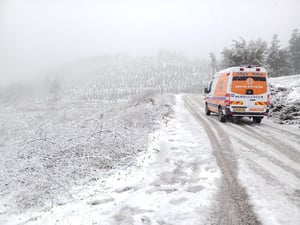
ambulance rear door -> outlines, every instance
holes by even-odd
[[[264,113],[267,109],[268,90],[266,72],[241,71],[238,72],[233,72],[232,75],[231,91],[230,98],[230,111],[239,114],[239,113],[243,114],[252,113],[250,114],[257,113]]]

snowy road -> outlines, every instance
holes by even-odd
[[[214,115],[208,116],[204,115],[203,102],[203,97],[196,95],[176,96],[176,103],[174,111],[157,132],[150,136],[150,146],[147,154],[142,156],[137,167],[115,173],[106,177],[93,187],[83,187],[78,190],[73,190],[74,202],[62,204],[44,212],[29,213],[5,218],[4,224],[23,224],[37,225],[41,224],[104,225],[136,225],[140,224],[153,225],[221,225],[257,224],[272,225],[297,225],[300,220],[300,136],[299,128],[277,125],[266,119],[260,125],[254,124],[246,119],[238,123],[229,122],[225,123],[220,123]]]
[[[194,116],[204,127],[211,141],[214,153],[222,172],[222,184],[219,189],[218,199],[219,201],[216,212],[218,224],[288,224],[295,225],[299,223],[300,219],[300,136],[299,129],[286,126],[277,125],[265,118],[261,125],[254,124],[249,120],[245,119],[238,123],[229,122],[227,123],[220,123],[215,116],[209,116],[204,115],[203,97],[195,96],[184,96],[185,105]]]

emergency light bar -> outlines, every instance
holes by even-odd
[[[246,66],[240,66],[240,71],[244,71],[246,67],[247,68],[256,68],[256,71],[259,72],[260,70],[260,65],[248,65]]]

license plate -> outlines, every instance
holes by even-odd
[[[234,112],[245,112],[245,108],[234,108]]]
[[[255,112],[264,112],[264,108],[250,108],[250,111]]]

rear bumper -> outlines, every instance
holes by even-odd
[[[268,109],[264,112],[231,112],[229,108],[226,108],[225,110],[225,114],[226,116],[241,117],[259,117],[261,118],[268,115],[269,109]]]

